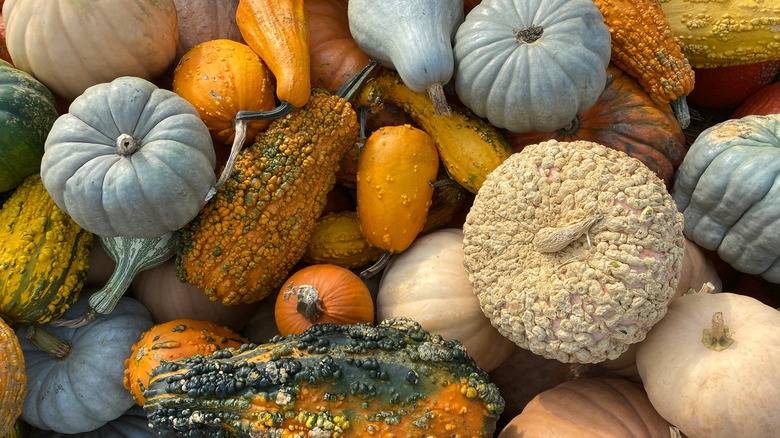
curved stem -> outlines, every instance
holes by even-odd
[[[575,134],[581,126],[581,122],[579,117],[577,114],[572,121],[565,127],[561,128],[556,131],[558,134],[567,136]]]
[[[293,105],[286,101],[281,101],[280,105],[273,109],[268,111],[246,111],[242,110],[237,113],[235,120],[267,120],[280,118],[285,116],[292,112],[295,108]]]
[[[444,91],[442,83],[436,83],[427,87],[426,91],[427,91],[432,102],[436,114],[440,116],[451,116],[452,112],[447,101]]]
[[[370,61],[368,65],[359,72],[351,77],[340,86],[335,95],[340,97],[349,102],[355,94],[363,85],[369,77],[379,66],[378,62],[374,61]]]
[[[687,103],[686,95],[682,95],[670,103],[674,114],[678,121],[678,122],[682,129],[686,129],[690,123],[690,112]]]
[[[246,139],[246,133],[250,120],[243,120],[235,119],[234,126],[235,133],[229,156],[219,178],[206,195],[205,200],[207,202],[216,194],[219,188],[223,186],[230,176],[237,160],[239,152],[240,152]]]
[[[383,270],[386,265],[391,259],[393,254],[388,251],[383,251],[379,259],[373,264],[364,270],[359,274],[360,278],[367,279],[372,277]]]
[[[38,325],[28,325],[26,328],[25,337],[32,343],[59,361],[64,360],[69,355],[73,348],[72,344],[69,340],[64,340],[50,333]]]

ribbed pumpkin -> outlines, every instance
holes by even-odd
[[[58,115],[56,103],[53,95],[47,88],[32,76],[4,61],[0,61],[0,142],[2,149],[0,156],[0,192],[13,189],[26,177],[39,170],[44,150],[45,139]]]
[[[145,402],[143,393],[149,382],[149,377],[153,369],[165,361],[189,357],[197,354],[206,356],[220,349],[227,348],[238,348],[249,341],[227,327],[216,324],[210,321],[183,319],[178,319],[156,325],[143,333],[139,341],[133,345],[130,357],[125,360],[124,385],[130,392],[138,405],[143,406]]]
[[[0,436],[3,436],[13,428],[14,424],[21,413],[26,391],[26,375],[24,357],[19,342],[13,330],[0,316],[0,407]]]
[[[288,278],[279,292],[275,306],[274,315],[278,330],[284,336],[294,333],[300,333],[317,323],[326,322],[342,325],[374,321],[374,302],[368,289],[359,276],[346,268],[329,264],[315,264],[303,268],[295,272]]]
[[[205,42],[220,39],[227,39],[239,42],[244,42],[235,20],[235,14],[240,0],[174,0],[177,14],[178,40],[176,59],[180,60],[182,56],[196,45]]]
[[[39,174],[35,173],[25,179],[0,210],[0,267],[3,280],[0,284],[0,314],[11,323],[44,323],[60,316],[79,295],[88,269],[89,256],[93,243],[93,235],[80,227],[60,209],[56,205],[43,186]]]
[[[671,189],[675,171],[682,161],[686,151],[683,132],[669,105],[659,105],[652,100],[635,79],[612,64],[608,69],[607,86],[597,102],[589,109],[575,116],[569,125],[553,132],[545,133],[536,132],[520,133],[505,132],[505,136],[517,153],[527,145],[551,139],[563,141],[585,140],[595,142],[623,152],[634,158],[638,159],[660,177]]]

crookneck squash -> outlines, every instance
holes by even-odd
[[[282,118],[275,120],[267,130],[258,135],[255,142],[240,152],[232,174],[200,212],[181,232],[181,248],[177,255],[177,277],[200,288],[213,300],[220,300],[226,305],[257,301],[278,290],[292,268],[305,252],[308,241],[325,204],[327,194],[335,185],[335,173],[342,157],[357,139],[358,131],[357,116],[348,101],[338,93],[334,95],[318,89],[307,104]],[[355,76],[353,86],[362,83],[362,76]],[[343,96],[351,95],[355,88],[348,86]]]
[[[3,280],[0,284],[0,314],[11,323],[44,323],[60,316],[79,295],[88,269],[90,251],[93,244],[93,234],[80,227],[56,205],[43,186],[39,174],[35,173],[25,179],[0,210],[0,269]]]
[[[273,338],[268,344],[243,346],[239,351],[221,350],[206,358],[196,357],[168,362],[156,369],[144,394],[147,400],[144,406],[151,423],[164,437],[186,432],[206,436],[318,436],[343,437],[388,436],[446,436],[491,437],[504,404],[497,387],[489,382],[487,373],[477,367],[460,343],[424,331],[419,324],[406,318],[387,319],[378,325],[362,323],[352,325],[318,324],[300,334]]]

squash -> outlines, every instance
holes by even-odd
[[[710,293],[718,293],[722,292],[722,282],[714,264],[712,261],[700,246],[686,238],[685,241],[685,249],[676,292],[672,299],[691,293],[700,291],[708,284],[711,286],[706,286]]]
[[[123,386],[124,360],[128,356],[132,346],[153,324],[147,310],[136,300],[124,297],[111,314],[82,327],[76,328],[31,325],[18,327],[17,332],[24,355],[27,373],[27,391],[21,416],[24,421],[37,428],[67,434],[82,433],[96,429],[124,414],[134,403],[132,396]],[[87,296],[83,296],[65,312],[64,317],[73,318],[87,311],[88,305]]]
[[[280,334],[284,336],[295,333],[300,333],[317,323],[332,323],[342,325],[363,322],[374,323],[374,301],[368,289],[359,276],[346,268],[329,264],[314,264],[296,271],[288,278],[277,296],[274,313],[275,321]]]
[[[7,62],[0,60],[0,132],[0,143],[4,152],[0,156],[0,192],[8,191],[16,187],[28,176],[39,171],[44,149],[44,143],[51,127],[58,116],[55,99],[51,92],[42,84],[28,73],[17,69]]]
[[[175,258],[171,258],[158,265],[139,272],[133,277],[131,288],[132,296],[148,308],[155,324],[160,324],[176,319],[204,320],[228,326],[234,330],[241,330],[259,309],[259,303],[248,303],[228,307],[217,301],[210,300],[202,290],[190,284],[182,282],[176,276]]]
[[[693,68],[712,68],[721,66],[742,65],[771,60],[780,59],[780,47],[777,43],[778,24],[780,26],[780,11],[775,3],[761,0],[738,0],[693,2],[685,0],[663,0],[659,2],[683,54],[689,61]]]
[[[780,159],[775,159],[780,153],[780,113],[766,116],[747,116],[740,119],[730,119],[710,127],[701,133],[691,145],[677,173],[672,196],[684,218],[684,232],[686,237],[707,250],[717,251],[718,256],[737,270],[750,274],[757,274],[774,283],[780,283],[780,236],[773,232],[777,213],[772,207],[777,203],[780,193],[777,182],[780,171]]]
[[[398,253],[408,248],[421,231],[425,223],[433,194],[432,182],[436,180],[439,166],[439,157],[434,141],[425,131],[408,125],[381,127],[372,133],[360,151],[357,173],[357,214],[361,233],[372,246],[390,253]]]
[[[177,16],[178,42],[175,60],[181,60],[182,56],[200,43],[220,39],[226,39],[242,43],[243,39],[235,19],[239,0],[174,0]]]
[[[152,83],[138,77],[121,77],[89,88],[70,105],[69,112],[56,120],[46,140],[41,167],[41,175],[44,185],[58,206],[84,228],[103,237],[153,238],[178,229],[191,220],[205,204],[207,194],[215,181],[214,167],[216,158],[213,145],[207,128],[192,105],[171,91],[158,88]]]
[[[252,342],[257,344],[266,343],[276,336],[280,334],[275,322],[274,312],[277,296],[273,295],[269,296],[257,302],[258,306],[256,313],[251,318],[244,327],[242,331],[243,336]]]
[[[155,325],[141,335],[140,340],[133,345],[131,354],[126,358],[123,385],[131,394],[138,405],[143,406],[145,402],[143,393],[149,382],[149,377],[155,367],[166,361],[189,357],[197,354],[205,356],[224,348],[238,348],[248,341],[227,327],[221,326],[210,321],[182,319],[178,319]]]
[[[374,111],[381,111],[386,104],[394,104],[411,116],[418,126],[432,137],[435,143],[441,160],[445,165],[450,176],[470,192],[476,193],[487,175],[512,154],[512,148],[496,128],[467,109],[451,108],[451,116],[443,116],[436,114],[434,107],[426,94],[415,92],[405,85],[396,72],[388,72],[368,81],[356,97],[355,104],[367,106]]]
[[[525,148],[508,159],[490,174],[477,195],[464,223],[464,264],[483,311],[499,331],[520,346],[543,356],[564,362],[597,363],[618,357],[632,344],[640,341],[663,316],[677,286],[684,253],[683,219],[662,180],[639,161],[611,148],[587,141],[563,142],[549,140]]]
[[[675,40],[673,32],[658,0],[593,0],[603,16],[611,36],[611,61],[637,80],[652,99],[659,104],[665,104],[671,102],[680,125],[684,130],[690,124],[690,116],[685,97],[694,89],[694,71]]]
[[[479,369],[459,343],[425,331],[416,323],[403,317],[376,324],[360,323],[351,325],[317,324],[300,334],[273,338],[269,344],[246,345],[238,351],[220,350],[207,358],[195,357],[168,362],[155,370],[145,395],[147,401],[144,406],[150,422],[162,435],[186,432],[206,436],[275,436],[283,433],[300,436],[448,436],[491,437],[503,407],[503,400],[485,372]],[[213,387],[198,385],[199,380],[214,382]],[[208,421],[203,421],[203,409],[208,409]]]
[[[78,438],[158,438],[159,434],[148,425],[146,414],[142,407],[138,406],[133,406],[126,412],[116,419],[108,422],[99,428],[82,434],[77,434]],[[73,434],[64,434],[33,428],[29,434],[24,436],[24,438],[76,438]]]
[[[421,0],[415,1],[403,0],[385,1],[381,3],[371,0],[350,0],[348,4],[348,16],[350,33],[359,47],[374,60],[386,67],[397,71],[402,81],[413,91],[429,95],[437,115],[449,115],[450,111],[443,88],[452,78],[454,67],[452,39],[464,17],[463,0]]]
[[[751,64],[711,68],[707,69],[694,69],[696,77],[696,85],[688,97],[688,102],[698,108],[711,109],[717,109],[734,108],[742,104],[745,100],[773,82],[780,69],[780,59]],[[735,117],[731,116],[728,118],[738,118],[743,116]]]
[[[446,169],[440,164],[438,179],[432,185],[434,189],[431,202],[425,222],[420,234],[425,234],[447,226],[455,219],[457,214],[467,206],[466,202],[470,194],[467,190],[446,174]]]
[[[150,80],[163,73],[175,59],[178,40],[177,16],[174,0],[141,0],[129,2],[124,0],[106,0],[86,2],[75,2],[68,0],[52,0],[45,9],[39,9],[37,0],[7,0],[3,6],[8,50],[16,67],[33,75],[55,93],[67,100],[73,100],[91,86],[110,81],[122,76],[133,76]],[[29,29],[40,30],[33,33]]]
[[[14,426],[21,413],[26,391],[27,376],[26,376],[24,359],[20,344],[13,329],[0,317],[0,405],[2,409],[0,413],[0,436],[5,436]]]
[[[598,143],[623,152],[639,160],[663,179],[668,188],[672,187],[675,170],[679,167],[687,150],[683,132],[670,107],[654,103],[635,79],[610,63],[607,72],[607,86],[595,104],[587,110],[575,116],[569,125],[552,132],[505,133],[505,137],[512,145],[514,151],[518,152],[527,145],[551,139],[562,141],[586,140]]]
[[[306,251],[302,257],[303,261],[310,264],[316,264],[320,263],[331,264],[347,268],[355,268],[367,265],[378,260],[382,254],[380,250],[371,246],[361,232],[356,210],[330,213],[319,218],[308,242]]]
[[[492,125],[514,132],[549,132],[566,127],[575,117],[596,103],[606,84],[606,69],[610,59],[610,34],[598,9],[591,0],[484,0],[470,11],[456,32],[454,47],[455,71],[455,89],[460,100],[476,114],[487,119]]]
[[[13,62],[9,54],[7,49],[6,38],[5,24],[2,16],[1,10],[0,12],[0,59],[7,62],[13,66]],[[0,11],[2,8],[2,4],[0,2]]]
[[[776,114],[780,113],[780,82],[776,82],[763,88],[748,98],[728,116],[729,118],[736,119],[744,117],[748,115],[763,115]]]
[[[336,92],[342,83],[359,72],[366,65],[370,62],[369,56],[360,49],[350,33],[346,0],[303,0],[309,18],[310,36],[309,50],[310,54],[311,82],[312,88],[323,88],[332,93]]]
[[[677,426],[684,435],[691,438],[708,437],[733,437],[756,438],[776,435],[780,421],[774,410],[780,403],[780,367],[776,366],[780,352],[775,346],[780,345],[780,312],[754,298],[734,293],[725,292],[718,294],[698,293],[684,296],[671,302],[666,315],[637,347],[636,364],[645,389],[654,407],[666,419]]]
[[[447,339],[455,339],[461,342],[480,368],[488,372],[492,371],[511,355],[516,345],[497,331],[483,313],[468,279],[468,274],[463,265],[463,233],[461,229],[448,228],[438,230],[417,238],[405,252],[394,257],[386,266],[380,281],[376,304],[378,321],[393,317],[407,317],[419,323],[426,331],[439,334]]]
[[[93,235],[82,228],[57,207],[43,186],[39,174],[35,173],[26,178],[12,194],[0,211],[0,266],[3,280],[0,284],[0,315],[10,323],[44,323],[59,317],[78,297],[87,273],[90,251],[93,245]]]
[[[548,437],[569,438],[664,438],[680,436],[673,426],[657,413],[640,385],[618,377],[598,377],[566,381],[539,394],[526,405],[521,414],[513,418],[502,430],[497,438],[544,438]]]
[[[357,117],[347,99],[365,78],[361,75],[350,78],[342,94],[331,95],[323,90],[315,91],[307,105],[282,118],[275,120],[268,129],[257,136],[255,143],[241,151],[231,176],[194,219],[181,230],[176,261],[178,278],[201,289],[213,300],[220,300],[226,305],[258,301],[279,288],[296,262],[300,259],[325,204],[326,196],[335,184],[335,173],[342,156],[355,141],[358,133]],[[369,67],[364,73],[369,74],[373,68]]]
[[[307,12],[304,5],[304,0],[240,0],[236,13],[236,21],[239,29],[248,46],[252,48],[268,66],[276,79],[276,95],[281,101],[298,108],[304,106],[309,99],[311,90],[309,45],[310,31]]]

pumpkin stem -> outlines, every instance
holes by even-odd
[[[444,91],[442,83],[435,83],[428,86],[426,90],[428,93],[433,104],[434,109],[436,114],[440,116],[451,116],[452,112],[449,106]]]
[[[730,335],[730,332],[728,328],[724,323],[722,312],[717,312],[712,316],[711,328],[707,328],[703,330],[702,341],[702,345],[715,351],[723,351],[733,344],[734,340]]]
[[[28,340],[39,348],[59,361],[64,360],[69,355],[73,348],[72,344],[69,340],[64,340],[50,333],[38,325],[27,325],[25,335]]]
[[[131,135],[126,134],[122,133],[116,140],[116,146],[118,155],[127,156],[134,154],[138,149],[139,141],[134,139]]]
[[[520,30],[514,30],[513,33],[515,34],[517,42],[530,44],[540,39],[543,33],[543,27],[536,25],[532,25]]]
[[[689,126],[690,122],[690,114],[689,109],[685,95],[680,95],[677,99],[673,100],[670,104],[674,114],[681,128],[685,129]]]
[[[574,119],[566,126],[555,131],[560,135],[570,136],[574,134],[580,129],[581,123],[579,116],[575,115]]]
[[[533,240],[533,244],[536,250],[543,253],[551,253],[560,251],[579,238],[584,234],[588,233],[590,229],[595,223],[603,218],[603,214],[597,212],[592,215],[567,225],[555,227],[544,227],[539,230]],[[586,235],[589,246],[590,244],[590,238]]]
[[[379,259],[373,264],[364,270],[359,274],[360,278],[367,279],[372,277],[383,270],[386,265],[390,260],[392,256],[392,253],[388,251],[383,251]]]
[[[379,66],[378,62],[374,61],[370,61],[362,70],[345,81],[336,92],[335,95],[342,98],[347,101],[350,101],[357,91],[361,89],[363,85],[369,77]]]
[[[283,301],[289,301],[290,295],[294,294],[297,298],[296,311],[305,317],[310,323],[314,324],[321,316],[324,312],[323,301],[318,295],[317,289],[310,285],[302,285],[293,287],[292,281],[286,287],[283,297]]]

